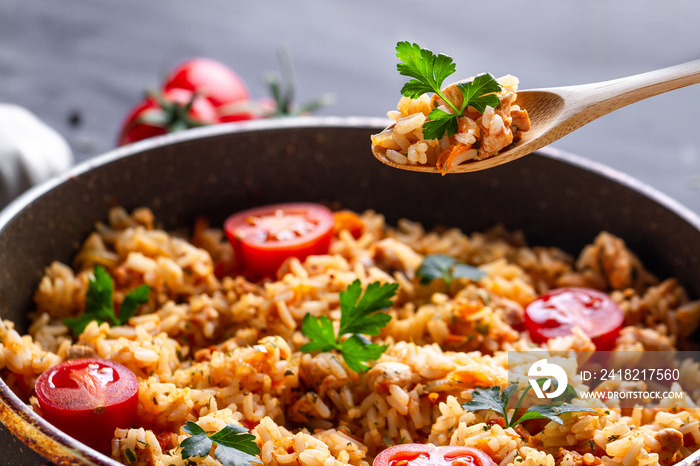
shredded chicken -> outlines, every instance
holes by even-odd
[[[379,362],[370,369],[367,374],[367,383],[372,390],[379,392],[388,390],[388,385],[397,385],[404,388],[417,381],[418,377],[411,367],[405,364],[397,362]]]

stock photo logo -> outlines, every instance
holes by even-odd
[[[536,396],[541,399],[550,398],[555,398],[564,394],[568,384],[568,376],[562,367],[556,364],[548,362],[546,358],[537,361],[531,366],[528,372],[528,377],[535,377],[534,379],[530,379],[529,382]],[[549,392],[552,387],[552,379],[556,380],[556,390]],[[543,378],[546,378],[541,387],[537,382]]]

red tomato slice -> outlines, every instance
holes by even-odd
[[[247,273],[255,278],[273,275],[287,258],[294,257],[302,260],[311,255],[327,254],[333,233],[334,219],[332,212],[324,206],[310,203],[288,203],[272,205],[246,210],[230,216],[224,223],[224,230],[235,251],[237,259]]]
[[[545,294],[534,300],[526,307],[524,321],[526,329],[529,331],[532,341],[539,344],[556,337],[571,335],[573,327],[578,326],[584,333],[590,337],[598,350],[611,350],[614,346],[624,319],[623,313],[617,304],[606,294],[595,290],[584,288],[560,288]]]
[[[37,380],[35,388],[38,401],[45,419],[72,437],[100,451],[109,451],[115,428],[127,428],[131,426],[136,416],[139,383],[137,377],[126,367],[114,361],[94,358],[70,360],[62,363],[42,373]]]
[[[162,87],[166,90],[174,88],[185,89],[198,94],[209,100],[214,107],[250,100],[250,94],[244,82],[234,71],[224,64],[215,60],[207,58],[193,58],[178,65],[165,79]]]
[[[373,462],[373,466],[491,466],[495,466],[495,462],[485,453],[477,449],[461,446],[450,446],[438,447],[426,444],[404,444],[394,446],[384,450],[378,454]]]

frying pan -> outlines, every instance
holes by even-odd
[[[630,177],[599,164],[549,148],[500,167],[470,174],[439,176],[397,170],[378,163],[370,153],[370,135],[387,126],[385,119],[320,117],[305,117],[210,126],[147,140],[111,152],[75,167],[67,174],[28,191],[0,213],[0,317],[13,320],[21,333],[26,331],[34,293],[44,269],[53,259],[70,263],[81,241],[85,239],[96,221],[105,220],[109,207],[120,204],[129,210],[139,206],[149,206],[165,229],[189,227],[198,215],[207,215],[213,225],[220,225],[230,213],[252,206],[287,201],[317,201],[359,211],[372,209],[385,215],[391,225],[403,218],[419,221],[429,228],[436,225],[455,226],[468,233],[483,230],[497,224],[523,231],[531,245],[557,246],[575,255],[603,229],[624,239],[645,265],[659,277],[677,277],[693,298],[700,296],[700,218],[668,197]],[[119,464],[70,438],[33,413],[0,378],[0,465],[46,465],[46,457],[57,464],[115,465]],[[698,453],[682,464],[700,464]]]

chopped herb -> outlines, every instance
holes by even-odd
[[[415,99],[426,93],[432,92],[436,94],[442,99],[452,112],[447,112],[438,108],[433,108],[429,114],[428,119],[423,127],[423,138],[428,139],[440,139],[446,134],[450,136],[458,132],[458,123],[457,118],[462,115],[467,107],[471,106],[482,114],[487,106],[497,107],[500,101],[496,95],[502,88],[492,75],[487,73],[478,75],[471,81],[461,82],[456,85],[463,95],[463,102],[460,106],[446,98],[442,91],[442,86],[445,79],[456,71],[456,67],[451,57],[441,54],[436,55],[429,50],[420,48],[417,44],[403,41],[396,44],[396,56],[401,61],[397,65],[397,69],[401,75],[413,78],[406,83],[401,90],[402,95]]]
[[[193,457],[204,457],[209,456],[211,449],[215,446],[213,456],[226,466],[251,466],[263,463],[256,455],[260,455],[260,450],[255,441],[255,436],[249,433],[247,428],[234,424],[230,424],[210,436],[198,425],[192,421],[188,421],[182,429],[192,436],[182,441],[180,445],[182,449],[181,456],[183,460]]]
[[[481,322],[475,326],[475,330],[480,334],[483,335],[487,335],[489,332],[490,328],[490,324]]]
[[[113,283],[108,273],[102,266],[94,266],[94,279],[89,279],[85,303],[85,311],[81,316],[67,318],[62,321],[76,335],[80,335],[91,321],[96,321],[100,323],[107,322],[111,325],[116,326],[125,324],[136,312],[139,306],[147,301],[150,291],[150,287],[144,284],[129,292],[125,297],[119,309],[119,316],[115,312],[113,300]]]
[[[477,267],[471,266],[460,262],[452,256],[441,254],[433,254],[425,257],[421,264],[416,271],[416,275],[420,278],[420,282],[425,285],[436,279],[442,278],[445,284],[448,291],[452,282],[455,278],[467,278],[473,281],[477,281],[487,274]]]
[[[511,384],[501,391],[501,386],[495,386],[485,389],[474,389],[472,396],[472,400],[462,405],[463,408],[471,411],[486,410],[494,411],[503,417],[506,428],[515,426],[526,420],[533,419],[548,419],[558,424],[563,425],[563,421],[559,416],[565,413],[572,412],[597,412],[593,409],[572,404],[562,401],[557,401],[550,403],[532,406],[526,410],[524,414],[516,419],[520,405],[531,387],[528,385],[519,398],[512,417],[509,419],[507,413],[507,407],[510,399],[519,388],[519,384]]]
[[[349,368],[358,373],[366,371],[369,367],[365,362],[378,359],[388,346],[375,344],[364,335],[378,335],[391,319],[390,315],[379,311],[389,308],[392,304],[391,298],[396,294],[398,284],[383,284],[376,282],[369,284],[363,292],[360,280],[355,280],[348,288],[340,293],[340,302],[341,316],[338,334],[336,336],[332,321],[327,316],[315,317],[308,313],[304,318],[302,324],[302,333],[312,341],[301,347],[301,351],[305,352],[338,350]],[[342,336],[350,335],[347,339],[341,340]]]
[[[612,435],[608,437],[608,440],[609,442],[614,441],[618,439],[619,439],[620,435]]]
[[[125,455],[129,463],[132,463],[136,461],[137,459],[137,457],[134,451],[129,448],[126,448],[125,451]]]

